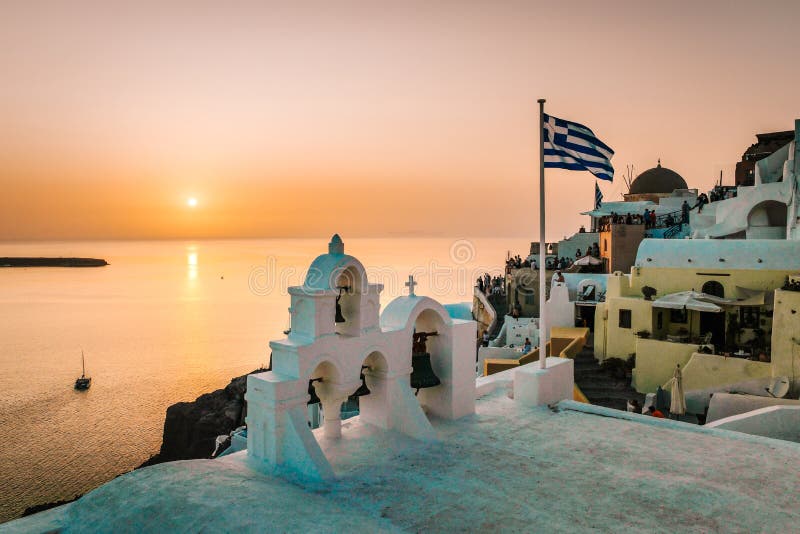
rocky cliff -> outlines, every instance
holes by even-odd
[[[210,458],[215,446],[217,436],[227,434],[244,423],[246,408],[244,397],[246,389],[247,375],[234,378],[225,388],[202,395],[192,402],[181,402],[170,406],[167,410],[160,452],[141,466],[145,466],[175,460]],[[259,369],[247,374],[266,371]]]

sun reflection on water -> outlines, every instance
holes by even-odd
[[[190,280],[196,280],[198,273],[198,254],[195,246],[191,246],[187,248],[187,278]]]

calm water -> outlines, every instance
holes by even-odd
[[[191,400],[266,362],[269,340],[280,337],[288,322],[286,285],[300,285],[306,268],[316,255],[327,251],[327,239],[218,241],[17,243],[0,243],[0,255],[105,257],[111,266],[86,269],[52,268],[0,269],[0,443],[0,522],[17,516],[29,505],[72,497],[87,491],[142,463],[159,449],[166,407],[176,402]],[[370,281],[385,283],[382,305],[406,291],[403,284],[412,271],[419,283],[416,291],[447,303],[471,300],[472,281],[486,269],[499,274],[507,250],[522,254],[529,248],[524,239],[453,239],[345,239],[346,252],[357,256],[366,265]],[[84,350],[93,387],[85,393],[72,390],[74,380],[80,373],[80,349]]]

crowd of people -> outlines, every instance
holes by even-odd
[[[691,208],[687,201],[684,201],[681,210],[681,216],[678,220],[672,212],[659,217],[654,209],[645,208],[644,212],[640,214],[633,214],[629,212],[623,215],[613,212],[608,216],[600,218],[600,230],[607,230],[610,224],[640,225],[644,225],[646,229],[650,229],[663,227],[668,228],[680,223],[689,223],[689,213]],[[702,209],[703,202],[708,203],[707,197],[703,193],[698,201],[698,209]]]
[[[647,208],[640,214],[625,213],[621,214],[614,212],[607,216],[600,218],[600,230],[607,230],[609,224],[644,225],[646,229],[659,228],[668,228],[678,224],[689,224],[689,212],[697,207],[698,213],[702,213],[703,207],[707,204],[736,196],[736,191],[718,191],[714,189],[709,194],[701,193],[698,197],[693,207],[688,201],[684,200],[681,207],[679,219],[676,212],[658,216],[655,211]]]
[[[606,226],[609,224],[625,224],[629,225],[638,224],[636,225],[644,224],[648,227],[650,225],[655,223],[655,212],[647,209],[643,214],[634,214],[628,213],[624,215],[613,212],[608,216],[602,217],[600,221],[601,226]]]
[[[698,196],[697,201],[694,207],[689,207],[688,202],[684,201],[684,206],[682,206],[682,212],[687,214],[686,220],[684,222],[688,223],[688,211],[696,207],[698,209],[698,213],[701,213],[704,206],[710,203],[736,197],[737,194],[736,190],[723,190],[715,187],[708,194],[702,193]]]
[[[534,260],[533,264],[526,258],[524,261],[519,255],[510,257],[506,261],[506,268],[507,272],[511,269],[517,269],[525,267],[529,267],[536,263]]]
[[[734,198],[738,195],[736,189],[727,189],[729,190],[717,189],[716,187],[708,195],[710,202],[714,202],[731,198]]]
[[[502,276],[496,276],[492,277],[489,273],[484,273],[484,275],[478,278],[476,282],[477,289],[486,295],[504,295],[504,281]]]
[[[625,213],[624,215],[613,212],[608,216],[601,218],[600,222],[601,230],[606,230],[609,224],[644,225],[646,229],[662,227],[671,227],[679,222],[688,223],[688,212],[691,209],[686,201],[684,201],[684,209],[682,209],[682,216],[680,221],[676,220],[672,213],[669,213],[664,216],[658,216],[654,209],[645,208],[644,212],[640,214]]]
[[[586,256],[592,256],[596,258],[600,258],[600,251],[598,242],[594,242],[592,245],[586,248],[585,253],[581,248],[577,248],[574,257],[561,256],[553,258],[551,255],[547,260],[547,269],[554,269],[563,270],[567,269],[573,265],[575,261]],[[512,269],[527,268],[538,270],[539,266],[535,258],[531,259],[523,259],[518,255],[510,257],[506,261],[506,273],[510,272]],[[487,287],[485,280],[483,287]]]

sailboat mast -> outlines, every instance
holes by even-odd
[[[85,363],[84,356],[84,352],[82,349],[82,377],[86,376],[85,375]]]

